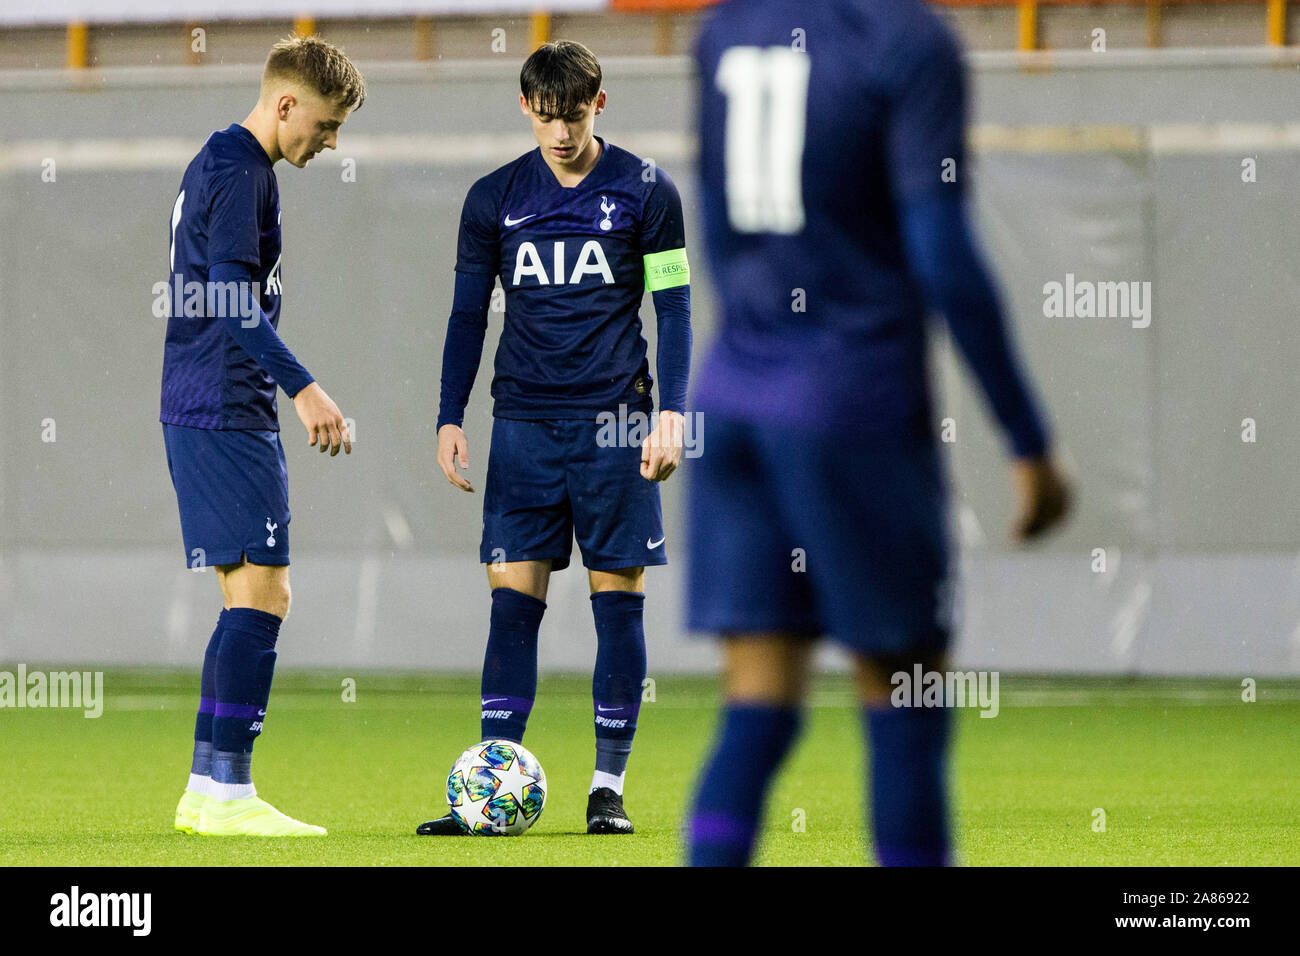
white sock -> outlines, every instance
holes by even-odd
[[[616,775],[596,770],[593,775],[590,792],[603,787],[611,789],[617,794],[621,796],[623,792],[625,773]]]
[[[239,784],[220,783],[210,779],[208,795],[220,801],[226,801],[249,798],[257,795],[253,783]]]
[[[202,795],[208,795],[213,782],[210,776],[190,773],[186,789],[194,793]]]

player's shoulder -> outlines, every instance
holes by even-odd
[[[210,134],[196,158],[201,173],[210,186],[257,189],[266,184],[274,184],[275,178],[269,159],[262,148],[247,130],[237,124]]]
[[[715,7],[706,17],[696,41],[696,55],[699,61],[718,56],[725,47],[748,42],[768,44],[779,37],[786,41],[797,32],[813,57],[845,60],[845,67],[865,76],[906,72],[919,61],[946,60],[960,62],[960,46],[953,31],[926,0],[828,0],[794,10],[788,0],[735,0]]]
[[[501,166],[476,180],[469,189],[466,199],[466,206],[470,208],[480,208],[486,206],[497,208],[527,165],[536,159],[537,150],[532,150]]]
[[[881,20],[888,41],[884,54],[884,61],[897,75],[908,75],[922,66],[931,69],[960,69],[962,58],[961,45],[955,33],[935,10],[923,0],[882,0],[883,13],[895,8],[898,15]],[[856,6],[866,9],[865,0],[851,0]],[[872,8],[871,15],[879,17],[882,12],[881,8]]]
[[[605,159],[610,168],[610,176],[621,182],[632,184],[633,190],[639,193],[644,201],[653,194],[660,196],[677,195],[677,187],[671,176],[652,158],[644,158],[618,145],[605,140],[604,147],[607,152]]]
[[[827,31],[836,38],[838,49],[861,62],[863,57],[881,74],[908,75],[922,62],[937,68],[946,64],[959,65],[961,60],[960,46],[955,34],[928,0],[832,0],[824,9]]]

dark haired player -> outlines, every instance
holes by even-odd
[[[194,567],[214,566],[225,604],[204,656],[191,774],[175,815],[176,830],[204,835],[323,836],[326,830],[288,818],[256,795],[251,774],[251,750],[265,723],[280,625],[290,609],[287,475],[277,416],[276,387],[288,393],[313,445],[333,455],[352,449],[340,410],[277,335],[282,286],[280,208],[274,164],[282,159],[302,169],[319,151],[336,146],[338,128],[365,99],[364,80],[341,51],[318,38],[294,38],[275,44],[267,60],[257,104],[243,123],[212,133],[187,169],[170,217],[172,294],[163,365],[161,411],[167,459],[178,502],[187,563]]]
[[[741,865],[750,860],[768,784],[796,737],[815,638],[825,633],[852,653],[869,757],[875,858],[885,865],[942,865],[951,861],[945,764],[950,716],[946,708],[891,708],[891,674],[919,663],[926,670],[943,671],[950,632],[944,605],[949,571],[945,479],[934,437],[925,359],[927,309],[941,310],[1009,442],[1021,510],[1015,533],[1025,539],[1055,526],[1067,510],[1067,487],[1050,460],[1047,431],[1015,359],[992,282],[977,253],[963,208],[966,178],[964,77],[957,43],[921,0],[729,0],[710,15],[698,42],[702,203],[708,251],[723,312],[721,333],[701,372],[694,406],[708,420],[710,440],[689,490],[689,624],[723,636],[726,699],[713,755],[702,771],[690,819],[689,860],[694,865]],[[736,754],[744,754],[745,773],[734,772]]]
[[[457,256],[454,303],[444,348],[437,459],[449,482],[466,492],[475,490],[455,466],[468,467],[468,444],[461,426],[482,350],[493,283],[500,277],[507,308],[495,360],[493,427],[486,485],[480,560],[486,565],[492,606],[481,688],[481,738],[521,741],[536,694],[538,633],[551,572],[567,567],[575,534],[588,572],[598,646],[592,687],[597,759],[586,810],[588,833],[632,833],[622,799],[625,770],[635,732],[646,666],[643,620],[645,566],[667,563],[658,487],[679,465],[690,349],[689,280],[680,197],[665,172],[593,134],[594,118],[606,108],[600,66],[591,51],[577,42],[546,43],[528,58],[521,72],[520,108],[531,122],[539,147],[474,183],[464,203]],[[653,433],[622,448],[602,440],[601,415],[649,416],[652,385],[639,310],[646,289],[652,291],[658,326],[657,367],[662,411]],[[452,835],[462,832],[450,815],[421,825],[421,834]]]

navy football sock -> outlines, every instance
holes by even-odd
[[[213,721],[213,779],[222,783],[250,783],[251,779],[221,780],[217,775],[232,772],[239,776],[248,775],[243,761],[236,761],[234,771],[227,770],[231,763],[229,755],[250,753],[256,738],[263,728],[276,658],[275,647],[282,619],[270,613],[250,608],[232,608],[226,612],[221,643],[216,657],[215,678],[216,699]]]
[[[492,591],[490,631],[485,655],[481,685],[481,732],[483,740],[500,739],[522,742],[527,722],[536,694],[537,679],[538,633],[546,603],[536,598],[510,588],[497,588]]]
[[[200,699],[195,725],[191,774],[202,777],[211,776],[213,719],[215,708],[216,689],[215,682],[216,662],[227,611],[223,609],[206,648],[201,675]]]
[[[949,864],[949,839],[945,758],[950,720],[948,707],[887,707],[864,710],[864,721],[869,739],[873,832],[878,863],[883,866],[941,866]]]
[[[800,722],[800,712],[794,707],[746,702],[727,704],[715,748],[698,785],[688,838],[688,863],[693,866],[741,866],[749,862],[769,783],[796,738]],[[737,772],[737,758],[744,760],[744,772]]]
[[[621,794],[623,777],[632,747],[646,671],[646,654],[643,622],[644,594],[639,592],[607,591],[592,594],[591,598],[598,645],[592,685],[596,744],[596,773],[592,786],[607,785]]]

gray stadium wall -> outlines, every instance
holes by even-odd
[[[977,222],[1007,300],[1010,320],[1081,496],[1067,530],[1028,551],[1007,544],[1013,501],[1005,452],[966,371],[936,334],[936,424],[952,419],[953,534],[960,543],[960,666],[1004,671],[1258,675],[1300,674],[1300,517],[1293,480],[1300,435],[1293,397],[1300,342],[1296,333],[1297,60],[1288,52],[1196,52],[1037,56],[974,54],[973,169]],[[197,665],[220,600],[213,572],[186,570],[157,416],[163,325],[151,312],[154,283],[166,279],[168,218],[182,170],[207,133],[245,116],[257,81],[255,68],[208,68],[0,74],[0,614],[0,662]],[[308,447],[288,401],[281,399],[293,508],[293,608],[281,644],[281,667],[478,669],[489,603],[477,552],[481,499],[452,490],[434,463],[434,421],[459,207],[472,180],[532,146],[515,101],[517,63],[477,62],[374,66],[369,100],[341,131],[340,148],[301,171],[281,166],[285,267],[284,338],[357,424],[355,454],[325,461]],[[609,140],[653,159],[681,185],[694,246],[696,363],[715,333],[715,310],[695,218],[690,63],[680,59],[613,59],[605,62],[610,108],[596,129]],[[650,673],[713,669],[716,649],[683,633],[682,493],[691,462],[663,487],[671,566],[647,573]],[[554,578],[541,637],[542,668],[587,671],[595,645],[584,577],[577,562]],[[1044,284],[1075,280],[1151,283],[1153,312],[1144,329],[1127,319],[1045,316]],[[501,316],[495,313],[467,421],[473,477],[482,488],[490,423],[490,362]],[[648,298],[642,314],[653,350],[654,315]],[[1255,441],[1243,441],[1243,420],[1253,420]]]

